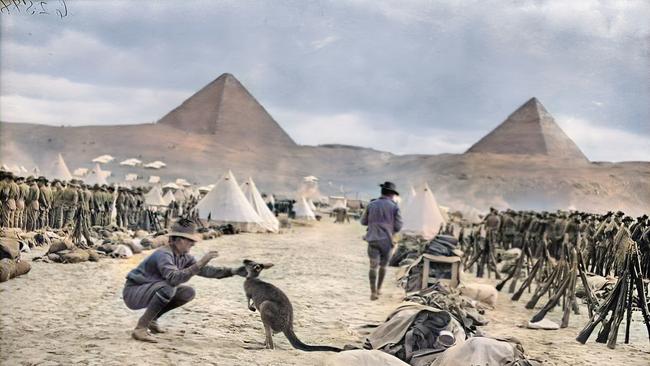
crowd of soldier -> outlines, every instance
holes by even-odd
[[[50,181],[44,177],[21,177],[5,171],[0,171],[0,227],[11,228],[19,228],[26,231],[38,230],[43,228],[58,229],[75,226],[75,217],[83,217],[84,227],[97,226],[107,226],[114,222],[118,227],[135,228],[151,228],[151,211],[145,206],[144,187],[132,188],[103,185],[88,185],[79,180],[64,181],[55,179]],[[164,211],[165,218],[179,216],[184,210],[189,211],[196,203],[196,199],[189,199],[182,203],[174,201]],[[111,221],[114,215],[115,221]]]

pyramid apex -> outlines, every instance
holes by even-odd
[[[538,98],[534,97],[532,97],[522,105],[516,110],[511,114],[513,115],[519,112],[526,111],[532,111],[536,112],[541,115],[542,114],[548,114],[548,112],[544,106],[539,100]]]
[[[230,78],[233,79],[237,80],[237,79],[233,74],[229,73],[222,73],[220,76],[215,79],[215,80],[226,79]]]

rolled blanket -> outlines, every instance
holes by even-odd
[[[1,260],[0,261],[0,282],[4,282],[9,280],[10,279],[12,274],[15,270],[15,264],[13,260],[6,258]]]
[[[16,263],[15,262],[14,270],[11,275],[11,278],[14,278],[23,275],[27,273],[31,270],[31,263],[23,260]]]
[[[76,249],[72,251],[61,255],[62,262],[65,263],[79,263],[83,262],[88,261],[90,256],[87,250],[77,249]]]
[[[50,247],[47,253],[56,253],[65,250],[71,250],[75,248],[75,247],[71,240],[67,238],[63,239],[58,239],[52,240]]]
[[[20,257],[20,247],[19,240],[14,238],[4,237],[0,237],[0,258],[6,258],[14,260]]]

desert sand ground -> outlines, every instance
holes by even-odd
[[[67,265],[35,262],[29,275],[0,284],[0,365],[46,365],[69,364],[113,365],[163,365],[204,364],[227,365],[315,365],[328,354],[295,351],[281,334],[275,336],[276,350],[259,349],[264,338],[259,314],[247,310],[241,277],[218,280],[195,277],[189,282],[197,291],[196,300],[162,318],[161,323],[170,331],[159,337],[158,344],[144,344],[130,339],[130,332],[140,314],[126,308],[121,299],[121,291],[126,273],[148,254],[144,253],[127,260],[105,259],[99,262]],[[360,239],[364,229],[356,223],[335,225],[326,220],[311,227],[295,227],[289,232],[277,235],[247,234],[223,237],[198,244],[192,251],[197,256],[210,249],[219,250],[221,256],[213,261],[219,265],[237,266],[243,258],[274,262],[275,267],[263,272],[262,277],[285,291],[294,304],[296,334],[306,343],[342,346],[346,344],[360,345],[362,338],[354,329],[363,324],[381,322],[400,301],[403,292],[389,281],[381,299],[375,302],[368,300],[366,246]],[[593,342],[585,347],[573,340],[587,316],[572,317],[570,328],[558,331],[537,331],[518,328],[533,312],[523,309],[523,301],[512,304],[507,297],[502,296],[496,309],[488,313],[491,324],[483,329],[493,335],[513,335],[522,340],[528,353],[553,365],[650,365],[650,350],[641,323],[634,324],[633,345],[619,345],[614,351]],[[392,268],[387,276],[394,278],[396,270]]]

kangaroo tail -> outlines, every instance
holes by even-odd
[[[297,349],[310,352],[313,351],[323,351],[338,352],[343,351],[339,348],[328,346],[318,346],[308,345],[299,340],[293,330],[290,328],[286,330],[285,329],[284,333],[286,337],[289,341],[292,346]]]

